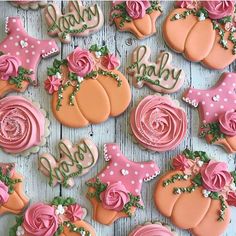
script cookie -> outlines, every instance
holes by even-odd
[[[228,66],[236,60],[236,32],[235,13],[234,15],[235,8],[233,0],[225,1],[216,0],[218,1],[176,1],[176,9],[172,11],[166,19],[163,28],[163,37],[170,48],[179,53],[182,53],[186,59],[195,62],[200,62],[207,67],[213,69],[222,69]]]
[[[10,2],[13,6],[22,8],[24,10],[33,9],[31,10],[36,10],[36,9],[45,7],[47,4],[47,0],[36,1],[32,0],[17,0],[15,1],[10,1]]]
[[[149,47],[143,45],[138,47],[133,51],[132,58],[132,65],[128,67],[128,73],[133,76],[133,85],[137,88],[142,88],[145,84],[152,89],[157,92],[164,93],[173,93],[180,89],[183,84],[185,77],[185,73],[180,69],[175,68],[171,65],[172,59],[172,55],[167,52],[161,52],[158,58],[156,63],[151,62],[149,61],[151,53],[151,51]]]
[[[185,92],[183,96],[183,100],[198,109],[200,120],[200,132],[199,130],[200,137],[204,137],[208,143],[219,145],[223,146],[227,152],[232,153],[236,152],[236,92],[236,73],[223,73],[219,80],[215,86],[207,90],[202,90],[190,88]]]
[[[52,110],[54,115],[59,122],[66,126],[77,128],[86,126],[90,124],[97,124],[106,121],[110,116],[115,117],[123,113],[129,105],[131,98],[131,91],[127,80],[122,73],[117,70],[120,64],[118,58],[113,54],[111,54],[106,46],[99,47],[96,45],[92,45],[89,50],[85,49],[77,48],[63,60],[55,60],[52,67],[48,69],[48,77],[45,83],[45,88],[52,96]]]
[[[183,153],[174,157],[172,162],[173,170],[169,171],[158,181],[154,194],[154,200],[157,208],[163,215],[167,217],[178,227],[182,229],[190,230],[193,235],[198,236],[203,236],[207,235],[216,236],[222,235],[230,222],[230,209],[229,205],[236,206],[236,202],[235,171],[230,173],[226,163],[212,160],[210,160],[205,152],[199,151],[194,152],[187,149]]]
[[[112,3],[111,15],[111,19],[115,24],[119,31],[126,31],[130,32],[135,35],[138,39],[142,39],[150,36],[156,33],[156,19],[160,16],[162,12],[161,7],[159,1],[151,1],[147,0],[136,1],[138,0],[130,1],[117,1],[117,0]]]

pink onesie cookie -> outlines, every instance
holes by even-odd
[[[36,10],[36,9],[45,7],[47,4],[47,0],[39,0],[41,1],[35,0],[17,0],[13,1],[10,1],[13,6],[18,7],[19,7],[24,10],[33,9],[31,10]]]
[[[127,159],[122,153],[118,145],[116,144],[104,144],[104,155],[105,161],[109,162],[105,168],[94,178],[87,182],[89,189],[87,195],[92,204],[94,209],[93,216],[94,220],[95,220],[102,224],[109,225],[119,218],[131,216],[134,214],[137,208],[143,209],[143,203],[141,197],[141,190],[143,182],[149,181],[156,177],[160,172],[158,167],[154,161],[144,162],[134,162]]]
[[[28,35],[23,26],[22,20],[18,17],[10,17],[6,19],[5,33],[6,31],[7,35],[0,45],[0,97],[2,97],[6,94],[14,91],[21,92],[25,91],[30,82],[37,83],[37,68],[38,64],[42,58],[46,58],[53,55],[57,54],[59,50],[54,40],[39,40]]]
[[[212,143],[223,146],[227,152],[232,153],[236,152],[236,73],[223,73],[219,80],[215,86],[207,90],[202,90],[191,88],[186,91],[183,96],[183,100],[198,109],[201,122],[200,125],[200,136],[205,138],[208,143]]]

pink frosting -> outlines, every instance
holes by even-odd
[[[197,8],[197,1],[195,0],[177,0],[176,2],[176,6],[180,8],[195,9]]]
[[[183,155],[177,155],[177,156],[173,158],[173,162],[172,163],[173,167],[177,170],[185,171],[185,170],[190,168],[191,167],[189,163],[187,158]]]
[[[236,136],[236,111],[227,111],[219,117],[220,129],[223,134],[230,136]]]
[[[105,68],[109,70],[113,70],[119,67],[120,63],[120,60],[113,54],[109,54],[105,56],[102,59],[101,63]]]
[[[19,153],[24,151],[34,146],[39,145],[44,135],[45,129],[45,118],[39,109],[34,106],[31,102],[24,98],[19,96],[10,96],[4,98],[0,100],[0,147],[5,151],[9,153]]]
[[[126,3],[126,10],[129,16],[133,19],[139,19],[144,17],[146,13],[146,11],[151,5],[149,1],[147,0],[127,0]]]
[[[234,12],[234,8],[235,2],[234,0],[216,0],[212,1],[213,0],[209,1],[204,1],[203,0],[202,5],[208,12],[208,14],[211,19],[220,19],[227,16],[231,16]]]
[[[94,67],[94,62],[93,58],[91,54],[88,50],[82,49],[78,47],[72,52],[72,53],[67,56],[69,70],[77,74],[78,76],[83,77],[92,71]]]
[[[149,225],[140,226],[136,227],[129,235],[130,236],[174,236],[174,234],[167,228],[159,224],[147,224]]]
[[[56,215],[55,216],[55,211],[54,207],[52,207],[43,203],[36,203],[27,209],[25,213],[23,225],[22,225],[27,234],[27,236],[52,236],[57,231],[58,225],[58,219]]]
[[[8,186],[4,185],[6,184],[1,181],[0,182],[0,203],[1,205],[7,202],[9,198],[8,190]]]
[[[229,192],[227,196],[227,203],[231,206],[235,206],[236,208],[236,193],[234,192]]]
[[[65,214],[68,219],[72,222],[76,222],[74,221],[81,220],[83,218],[84,212],[82,208],[79,204],[75,204],[68,206]]]
[[[49,94],[53,94],[54,92],[58,91],[59,88],[62,82],[62,79],[55,78],[57,77],[55,76],[48,76],[47,80],[44,83],[46,91],[47,90]]]
[[[106,190],[105,191],[101,193],[100,197],[102,202],[103,207],[106,209],[118,211],[121,211],[124,207],[127,202],[129,202],[130,199],[129,198],[128,192],[124,185],[122,183],[118,182],[116,183],[115,183],[108,185]]]
[[[211,160],[208,164],[204,164],[201,169],[201,174],[203,182],[203,186],[206,190],[216,192],[218,192],[224,189],[225,186],[230,184],[232,180],[232,177],[228,170],[228,168],[227,164],[223,162],[219,162]]]
[[[170,98],[157,95],[151,95],[146,97],[138,104],[137,108],[133,109],[131,113],[130,122],[133,133],[138,142],[143,146],[148,149],[155,151],[162,152],[172,150],[178,146],[185,136],[187,129],[187,119],[186,114],[183,109],[177,107],[174,103]]]
[[[9,55],[3,55],[1,56],[0,57],[0,79],[4,80],[8,80],[11,76],[14,77],[18,75],[18,69],[21,65],[21,62],[17,57]]]

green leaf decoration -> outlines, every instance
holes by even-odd
[[[202,14],[206,17],[204,18],[208,18],[208,12],[205,8],[201,8],[196,12],[196,16],[200,17]]]
[[[16,224],[12,227],[10,228],[9,232],[9,236],[16,236],[17,228],[22,225],[22,224],[24,220],[23,216],[18,216],[20,217],[16,217]]]
[[[233,176],[234,183],[236,183],[236,171],[232,171],[234,172],[231,172],[232,178]]]
[[[140,198],[139,196],[135,196],[130,193],[129,194],[130,201],[127,203],[125,205],[123,209],[123,213],[124,212],[129,216],[131,217],[132,216],[131,209],[132,207],[136,207],[140,209],[144,209],[144,207],[138,202],[140,202]]]
[[[54,235],[55,236],[59,236],[63,233],[64,229],[64,227],[61,223],[61,226],[60,224],[57,230]]]
[[[193,181],[196,185],[197,183],[197,186],[202,186],[202,178],[200,173],[196,175],[192,180],[192,183]]]
[[[200,151],[192,151],[188,149],[186,149],[183,151],[183,155],[184,154],[186,158],[193,160],[197,159],[195,158],[201,158],[199,159],[205,163],[207,163],[211,160],[210,159],[207,154],[206,152]]]
[[[214,200],[219,200],[220,198],[219,199],[219,194],[216,192],[211,192],[209,195],[210,198]]]
[[[68,206],[72,205],[76,203],[75,199],[70,197],[64,198],[59,196],[57,197],[56,197],[52,200],[51,205],[55,205],[56,206],[60,205],[64,206]]]
[[[86,185],[89,187],[91,187],[95,189],[95,191],[94,192],[90,192],[88,193],[88,197],[93,198],[95,197],[98,201],[101,201],[100,196],[101,193],[106,190],[107,186],[107,184],[102,183],[99,179],[98,177],[97,177],[95,182],[91,182],[91,181],[86,182]]]
[[[220,24],[225,24],[229,22],[232,22],[232,16],[228,16],[224,17],[218,20]]]

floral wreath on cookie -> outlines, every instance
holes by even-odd
[[[172,167],[176,170],[183,171],[183,174],[176,174],[171,177],[163,182],[163,187],[169,186],[177,181],[191,179],[192,185],[188,187],[175,187],[172,192],[175,194],[189,193],[190,194],[195,191],[198,187],[203,187],[202,194],[205,198],[210,198],[214,200],[219,200],[221,204],[221,209],[219,213],[218,221],[224,221],[225,211],[227,207],[225,201],[227,201],[228,205],[236,206],[236,171],[230,172],[228,171],[228,167],[226,163],[213,160],[211,160],[205,152],[199,151],[191,151],[187,148],[183,153],[173,158],[172,163]]]
[[[58,91],[58,97],[56,109],[59,110],[62,105],[63,91],[70,86],[75,87],[69,99],[70,101],[69,105],[74,105],[74,100],[76,93],[80,90],[80,86],[83,81],[89,79],[95,79],[99,75],[107,76],[112,78],[117,81],[118,87],[120,87],[122,83],[118,75],[110,71],[119,67],[120,63],[119,59],[115,55],[110,53],[108,47],[106,46],[99,47],[97,44],[91,46],[89,50],[83,49],[77,47],[66,59],[62,60],[54,60],[53,67],[48,68],[47,73],[48,77],[45,83],[45,88],[50,95]],[[63,81],[62,66],[67,67],[69,70],[68,79]]]
[[[228,44],[229,40],[234,46],[232,52],[234,56],[236,53],[236,39],[234,35],[236,32],[236,13],[235,0],[220,0],[214,1],[208,0],[210,1],[187,0],[176,0],[176,6],[180,8],[186,8],[187,10],[180,14],[176,14],[172,17],[171,21],[186,19],[188,16],[193,15],[197,17],[199,21],[203,21],[209,19],[212,21],[213,29],[217,31],[218,35],[221,37],[219,42],[223,48],[228,49]],[[228,38],[225,38],[225,32],[230,32]]]
[[[59,236],[64,232],[64,228],[67,227],[69,230],[69,232],[77,233],[78,235],[85,236],[91,236],[92,234],[87,230],[83,227],[77,227],[75,223],[76,221],[80,221],[86,216],[87,210],[76,203],[75,199],[70,197],[66,198],[59,197],[55,197],[50,204],[42,203],[37,203],[29,207],[25,212],[24,216],[16,217],[16,223],[10,230],[9,235],[12,236],[37,235],[48,236]],[[43,223],[38,227],[35,221],[39,220]]]

